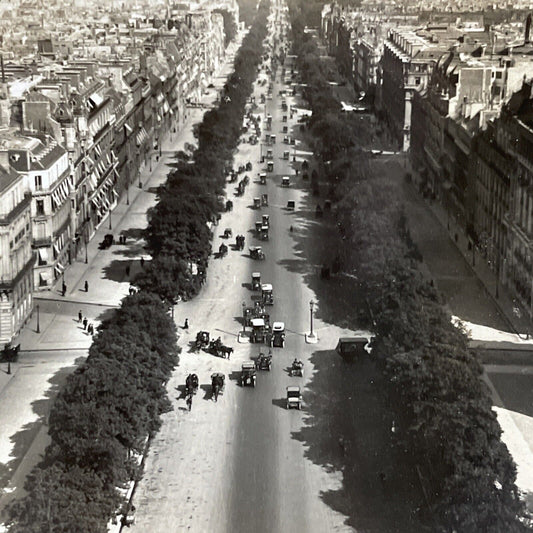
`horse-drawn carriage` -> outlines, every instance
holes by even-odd
[[[240,383],[242,387],[250,385],[254,388],[256,384],[257,374],[255,364],[253,361],[248,361],[243,363],[242,362],[241,370]]]
[[[208,346],[206,349],[207,352],[218,357],[221,357],[229,359],[231,354],[234,351],[232,347],[225,346],[221,340],[219,336],[217,339],[210,341]]]
[[[192,373],[187,376],[185,384],[185,395],[187,396],[191,394],[196,394],[197,391],[199,387],[199,379],[197,375],[197,374]]]
[[[284,348],[285,340],[285,324],[282,322],[274,322],[272,326],[271,346],[276,347]]]
[[[214,373],[211,375],[212,393],[215,403],[218,399],[218,397],[221,393],[224,387],[225,375],[221,373]]]
[[[265,370],[269,371],[271,370],[272,362],[272,356],[271,354],[267,355],[261,352],[257,358],[255,362],[256,368],[258,370]]]
[[[236,242],[235,246],[237,250],[243,250],[244,248],[245,236],[241,235],[237,235],[236,238]]]
[[[293,362],[289,371],[289,374],[292,378],[292,376],[296,376],[303,377],[303,366],[304,366],[302,361],[296,358],[295,358]]]
[[[201,331],[197,333],[194,347],[196,351],[198,351],[202,349],[207,347],[209,344],[210,339],[210,335],[209,332],[205,331]]]
[[[228,247],[223,243],[219,246],[218,255],[218,257],[221,258],[225,257],[227,255],[228,251]]]
[[[265,259],[265,255],[263,251],[261,246],[255,246],[249,248],[250,256],[252,259],[259,260],[263,260]]]

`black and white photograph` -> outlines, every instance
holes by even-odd
[[[475,0],[0,0],[0,533],[533,533],[533,0],[504,3]]]

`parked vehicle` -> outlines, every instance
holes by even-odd
[[[260,209],[261,205],[261,198],[259,197],[254,197],[253,201],[253,205],[254,209]]]
[[[273,162],[271,161],[270,160],[267,164],[267,171],[269,172],[273,172],[274,168]]]
[[[290,153],[288,150],[283,152],[283,159],[285,160],[289,160],[290,154]]]
[[[263,214],[262,217],[262,226],[265,226],[270,227],[270,222],[269,215],[267,214]]]
[[[260,173],[259,178],[260,176],[260,182],[262,185],[266,185],[266,180],[267,176],[266,173]]]
[[[287,209],[290,210],[294,210],[295,208],[295,201],[288,201],[287,204]]]
[[[286,388],[287,394],[287,398],[286,403],[287,409],[295,408],[300,410],[302,405],[302,396],[300,391],[300,387],[296,386],[289,386]]]
[[[241,370],[240,383],[242,387],[249,385],[256,387],[257,373],[254,361],[248,361],[243,363],[242,362]]]
[[[369,339],[365,337],[343,337],[339,339],[336,349],[337,353],[342,357],[348,359],[352,359],[357,356],[361,356],[367,354],[366,348],[369,343]]]
[[[107,234],[103,237],[105,238],[100,242],[99,247],[101,249],[106,249],[110,247],[114,244],[114,236],[111,234]]]
[[[288,176],[284,176],[282,177],[281,186],[284,187],[290,187],[290,177]]]
[[[262,225],[260,234],[261,240],[268,240],[269,238],[269,227],[265,225]]]

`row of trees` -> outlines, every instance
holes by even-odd
[[[147,437],[159,428],[161,414],[170,409],[165,385],[178,359],[175,326],[164,304],[156,295],[140,292],[124,299],[119,309],[101,325],[90,349],[88,358],[70,376],[54,402],[49,417],[49,433],[52,442],[47,448],[43,461],[29,475],[25,484],[26,496],[13,502],[7,510],[10,533],[40,533],[47,531],[58,533],[103,533],[107,531],[107,523],[122,501],[116,487],[123,487],[141,474],[136,458],[143,450]]]
[[[261,44],[265,36],[269,1],[262,0],[255,21],[236,58],[235,71],[226,84],[223,100],[218,109],[210,111],[197,131],[199,146],[193,153],[182,158],[159,191],[159,202],[150,213],[146,238],[153,260],[138,283],[143,290],[124,299],[119,309],[99,327],[85,362],[70,376],[54,402],[49,417],[49,432],[52,442],[47,448],[43,461],[29,475],[25,484],[26,496],[11,503],[7,509],[9,533],[106,533],[109,520],[124,499],[119,490],[140,477],[139,456],[144,450],[150,436],[159,429],[162,414],[171,409],[165,386],[178,360],[176,327],[168,312],[169,303],[175,303],[178,295],[189,297],[196,292],[207,267],[211,236],[207,222],[215,220],[222,207],[221,197],[224,187],[226,162],[230,161],[238,139],[246,97],[250,92],[261,53]],[[200,276],[192,276],[192,262],[200,267]]]
[[[434,531],[489,532],[519,532],[528,530],[524,523],[525,509],[515,484],[516,467],[501,437],[501,430],[492,407],[490,391],[481,378],[482,366],[468,347],[468,339],[461,327],[455,326],[432,285],[420,272],[420,255],[412,242],[399,199],[401,195],[400,184],[383,177],[372,176],[367,160],[357,149],[359,131],[349,127],[327,83],[329,66],[322,65],[314,46],[301,30],[306,23],[304,1],[290,2],[293,34],[303,79],[309,86],[305,92],[313,112],[310,128],[322,146],[321,153],[329,160],[324,172],[337,192],[334,196],[340,200],[336,206],[342,248],[346,250],[344,268],[354,273],[359,281],[358,289],[368,302],[374,321],[373,354],[387,378],[389,403],[396,421],[394,444],[402,457],[422,473],[427,500],[419,503],[426,510],[423,516]]]
[[[247,98],[250,94],[262,53],[262,43],[266,35],[266,21],[269,9],[269,1],[263,0],[258,7],[256,19],[245,38],[235,60],[234,71],[225,85],[220,104],[217,108],[206,113],[203,121],[195,132],[199,144],[194,152],[178,159],[175,170],[170,173],[165,184],[158,188],[158,203],[149,211],[147,228],[145,234],[148,249],[152,256],[152,260],[142,276],[135,282],[143,289],[153,291],[170,304],[175,304],[179,298],[188,299],[197,294],[204,280],[211,249],[212,234],[210,225],[216,222],[224,208],[223,198],[228,164],[231,162],[241,134],[243,115]]]

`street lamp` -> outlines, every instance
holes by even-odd
[[[309,336],[310,338],[314,338],[313,323],[313,312],[315,303],[312,299],[309,303],[310,307],[310,332]]]
[[[85,253],[85,263],[88,264],[88,240],[86,235],[84,235]]]
[[[40,317],[39,313],[40,309],[38,303],[36,306],[37,318],[37,320],[36,333],[40,333]]]
[[[109,210],[109,230],[112,230],[112,210],[110,205]]]
[[[245,311],[246,309],[246,304],[243,300],[242,304],[243,314],[243,333],[245,333],[246,321]]]

